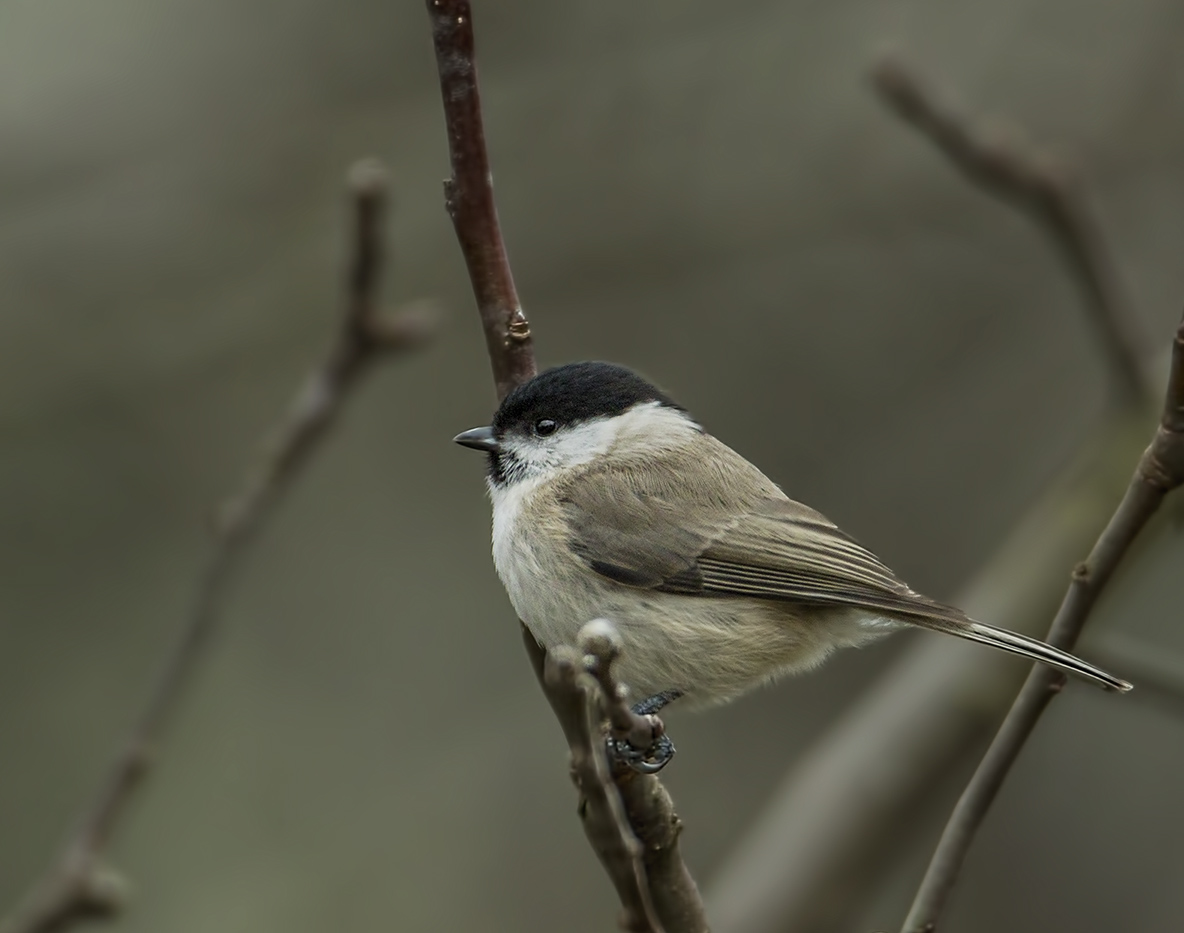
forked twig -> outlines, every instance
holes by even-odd
[[[1154,437],[1139,462],[1124,497],[1086,560],[1074,569],[1071,583],[1046,639],[1049,643],[1071,651],[1096,601],[1142,528],[1159,508],[1167,494],[1184,484],[1184,325],[1182,321],[1174,340],[1170,373],[1161,420]],[[1064,674],[1039,665],[1033,669],[996,736],[953,811],[904,924],[904,933],[933,933],[973,839],[1009,771],[1045,709],[1065,683]]]
[[[1138,404],[1151,401],[1155,395],[1145,375],[1146,342],[1112,252],[1079,182],[1071,168],[1013,134],[1010,138],[980,126],[948,105],[899,58],[886,57],[872,71],[873,86],[892,109],[934,143],[968,179],[1019,207],[1039,224],[1062,255],[1074,280],[1081,286],[1090,318],[1107,358],[1120,399]]]
[[[560,646],[545,653],[540,682],[565,735],[571,754],[572,779],[580,795],[579,813],[586,836],[614,885],[622,906],[620,927],[632,933],[664,933],[652,899],[642,855],[642,845],[630,827],[620,795],[615,786],[605,751],[599,686],[590,674],[582,653],[568,646]],[[534,640],[524,628],[525,639]]]
[[[1143,365],[1144,342],[1112,254],[1073,173],[1043,153],[983,131],[939,101],[936,95],[899,60],[885,59],[873,72],[873,82],[886,101],[904,118],[934,142],[968,178],[1019,206],[1038,222],[1060,250],[1083,291],[1122,400],[1139,406],[1151,396]],[[1047,703],[1063,683],[1064,678],[1045,669],[1034,669],[949,821],[904,927],[908,931],[933,930],[977,828]],[[1155,442],[1143,458],[1126,495],[1086,562],[1078,566],[1047,640],[1064,648],[1072,648],[1096,599],[1132,541],[1169,490],[1178,485],[1184,472],[1177,472],[1168,483],[1146,479],[1180,444],[1171,438],[1171,408],[1174,396],[1169,388],[1167,408]],[[1179,367],[1179,334],[1173,361],[1173,381]]]
[[[638,773],[618,764],[612,773],[623,802],[629,825],[642,844],[641,858],[658,916],[667,929],[679,933],[708,933],[709,928],[701,895],[681,856],[679,845],[681,823],[669,794],[655,775]],[[614,740],[624,741],[637,748],[647,748],[665,729],[658,716],[637,714],[629,705],[627,688],[616,679],[614,665],[624,650],[623,641],[612,622],[601,619],[586,624],[580,633],[579,642],[585,666],[600,688],[598,695],[603,707],[601,717]]]
[[[562,647],[545,653],[525,627],[521,628],[524,643],[544,692],[562,726],[572,752],[573,778],[581,794],[579,812],[586,835],[617,889],[623,908],[621,926],[629,930],[656,930],[664,927],[670,933],[706,933],[709,929],[700,893],[682,858],[678,841],[682,826],[669,795],[657,776],[610,768],[605,755],[605,733],[602,723],[618,722],[617,736],[631,734],[644,745],[654,734],[651,718],[634,714],[625,701],[625,693],[611,672],[621,644],[610,625],[599,619],[582,630],[580,651]],[[606,779],[620,797],[615,804],[602,796]],[[596,762],[594,772],[583,763]]]
[[[617,629],[609,620],[599,619],[588,623],[582,628],[579,637],[579,647],[583,651],[588,672],[597,680],[601,690],[604,715],[611,735],[616,741],[625,743],[637,749],[647,749],[664,733],[664,727],[658,716],[638,714],[629,704],[627,688],[616,680],[614,666],[624,650],[623,642]]]
[[[306,379],[241,492],[221,509],[209,560],[197,580],[179,638],[162,666],[146,702],[122,743],[101,786],[69,838],[58,861],[17,911],[0,925],[0,933],[52,933],[83,919],[113,916],[123,905],[123,884],[102,864],[102,856],[148,769],[153,748],[161,741],[174,711],[219,620],[223,597],[247,545],[341,410],[350,389],[370,364],[385,355],[418,347],[433,331],[432,319],[418,308],[387,319],[378,314],[378,288],[382,254],[382,229],[386,199],[386,178],[379,165],[361,162],[350,174],[352,211],[351,254],[345,308],[333,343],[325,358]]]
[[[928,797],[933,780],[966,750],[1004,702],[1005,666],[1000,659],[974,656],[935,639],[909,648],[899,663],[849,709],[788,774],[772,800],[724,866],[708,891],[718,929],[736,933],[770,933],[774,930],[832,926],[848,919],[845,907],[898,844],[901,815]],[[1131,426],[1153,402],[1139,325],[1107,242],[1076,178],[1026,141],[1004,138],[948,105],[902,61],[891,57],[872,70],[872,84],[892,109],[930,140],[968,180],[1026,212],[1066,261],[1109,362],[1116,402],[1061,483],[1046,492],[956,602],[978,617],[1003,621],[1016,630],[1035,632],[1042,606],[1060,597],[1048,581],[1095,539],[1097,523],[1105,522],[1121,489],[1114,481],[1115,468],[1125,471],[1137,450],[1131,442]]]

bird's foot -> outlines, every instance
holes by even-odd
[[[626,739],[617,739],[610,736],[607,740],[607,746],[610,759],[614,764],[622,765],[638,773],[647,774],[657,774],[673,759],[676,749],[669,737],[663,732],[657,735],[649,747],[643,749],[635,746]]]
[[[676,750],[674,744],[666,733],[662,721],[655,715],[670,702],[682,695],[680,691],[665,691],[640,701],[632,706],[632,712],[638,716],[649,718],[653,729],[651,742],[645,747],[640,747],[626,738],[618,738],[610,735],[607,740],[607,748],[610,760],[615,765],[621,765],[641,774],[655,774],[663,769],[673,758]]]

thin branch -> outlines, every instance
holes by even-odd
[[[1073,649],[1095,603],[1137,535],[1160,506],[1166,495],[1184,483],[1184,322],[1175,336],[1170,374],[1161,421],[1151,443],[1139,461],[1126,494],[1086,560],[1074,569],[1069,589],[1049,631],[1047,642],[1067,650]],[[995,738],[952,813],[903,927],[907,933],[930,933],[934,931],[976,833],[1008,773],[1049,702],[1064,687],[1064,674],[1039,666],[1032,671]]]
[[[625,701],[625,693],[610,671],[620,651],[619,637],[600,620],[586,625],[580,636],[580,652],[563,646],[545,653],[524,625],[521,633],[538,680],[562,727],[572,753],[573,779],[581,795],[578,810],[586,835],[617,890],[623,907],[621,926],[627,930],[666,930],[670,933],[706,933],[709,929],[699,891],[681,856],[678,842],[682,826],[669,795],[657,776],[610,768],[605,752],[604,720],[619,738],[629,735],[645,743],[655,735],[652,718],[633,714]]]
[[[614,666],[624,650],[624,644],[615,626],[609,620],[599,619],[588,623],[580,630],[579,645],[585,656],[586,665],[599,684],[608,727],[613,739],[640,749],[648,749],[664,732],[664,726],[659,716],[638,714],[628,703],[628,689],[616,680]]]
[[[446,205],[462,250],[479,310],[499,400],[536,373],[530,325],[519,303],[497,219],[478,90],[471,8],[467,0],[427,0],[442,94],[452,172],[444,187]],[[580,810],[590,843],[618,889],[627,923],[647,923],[659,930],[645,904],[654,905],[668,933],[699,933],[707,930],[696,888],[678,850],[677,839],[680,825],[668,794],[656,777],[630,774],[610,774],[610,785],[590,775],[576,779],[585,793]],[[573,766],[586,770],[588,754],[581,741],[573,744],[570,736],[586,729],[586,714],[578,714],[571,687],[570,660],[556,659],[548,678],[542,650],[524,626],[524,642],[541,685],[573,747]],[[622,840],[636,837],[642,840],[642,874],[634,871],[635,859],[622,857]]]
[[[325,358],[305,380],[240,493],[222,508],[208,562],[197,580],[179,638],[162,665],[151,692],[118,751],[101,786],[72,833],[58,861],[18,910],[0,925],[0,933],[47,933],[62,930],[83,919],[110,916],[121,910],[123,886],[102,863],[103,855],[149,768],[151,753],[163,738],[176,707],[221,616],[222,599],[249,543],[342,409],[349,391],[369,365],[387,354],[407,351],[422,344],[434,328],[430,317],[417,307],[387,320],[378,314],[378,291],[387,182],[381,167],[367,161],[356,166],[350,176],[352,221],[350,262],[345,306],[334,341]]]
[[[928,799],[933,782],[966,752],[1010,700],[1008,664],[996,655],[965,652],[961,646],[936,639],[917,642],[798,762],[713,880],[708,892],[717,931],[756,933],[843,925],[862,886],[878,875],[900,838],[900,815]],[[944,104],[906,65],[890,58],[872,71],[873,84],[889,105],[931,140],[968,179],[1024,210],[1051,239],[1077,279],[1110,362],[1118,399],[1137,402],[1155,381],[1142,355],[1137,323],[1106,242],[1074,178],[1029,145],[1001,139]],[[1121,405],[1110,410],[1063,480],[1038,502],[955,602],[975,616],[1033,633],[1061,596],[1057,574],[1095,540],[1097,527],[1108,519],[1126,481],[1130,461],[1143,447],[1143,406]]]
[[[546,653],[539,680],[565,735],[571,752],[572,779],[580,795],[578,811],[587,837],[615,887],[622,905],[621,928],[636,933],[664,933],[651,898],[642,857],[642,846],[629,825],[620,796],[615,787],[605,752],[596,682],[587,674],[582,653],[568,646],[559,646]],[[534,638],[523,628],[529,651]],[[541,647],[532,649],[542,654]]]
[[[642,844],[642,861],[659,917],[671,933],[707,933],[708,925],[700,893],[681,856],[678,842],[682,825],[669,795],[655,775],[637,773],[618,763],[613,772],[613,778],[621,795],[629,824]],[[629,705],[627,688],[616,680],[613,666],[624,650],[620,635],[611,623],[602,619],[587,623],[580,634],[579,641],[586,667],[599,685],[599,697],[609,732],[616,741],[626,741],[638,748],[645,748],[665,731],[658,716],[637,714]]]
[[[445,203],[466,263],[485,334],[498,399],[533,376],[536,370],[530,326],[520,305],[497,218],[478,89],[471,11],[468,0],[428,0],[452,167],[452,177],[444,182]]]
[[[990,733],[1015,697],[1016,667],[1003,653],[972,650],[956,639],[916,638],[895,661],[798,759],[711,880],[706,892],[716,933],[777,933],[788,930],[840,929],[851,925],[852,911],[898,853],[902,836],[909,833],[908,815],[932,803],[934,786]],[[1130,464],[1145,447],[1146,423],[1140,412],[1112,409],[1059,480],[1028,511],[953,601],[975,618],[987,619],[1013,630],[1034,634],[1046,626],[1063,593],[1062,574],[1090,546],[1125,488]]]
[[[1123,401],[1142,405],[1155,397],[1144,368],[1147,345],[1112,252],[1073,170],[1020,138],[1007,138],[978,124],[948,105],[905,62],[888,56],[872,70],[872,82],[883,99],[899,115],[932,141],[969,180],[1017,206],[1037,222],[1064,258],[1071,275],[1080,284],[1095,331],[1108,360],[1116,390]]]
[[[669,794],[653,772],[641,773],[609,755],[613,765],[612,775],[620,792],[630,824],[643,844],[643,860],[660,916],[668,929],[680,931],[707,931],[708,927],[701,895],[680,854],[678,841],[682,826]],[[630,705],[628,688],[616,679],[614,665],[624,651],[624,644],[615,626],[607,620],[599,619],[585,625],[579,636],[585,667],[598,683],[603,715],[603,730],[617,748],[624,743],[636,749],[648,749],[666,732],[662,720],[655,714],[639,714]]]

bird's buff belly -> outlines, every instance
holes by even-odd
[[[533,560],[524,560],[521,552],[511,568],[499,562],[498,571],[520,619],[545,648],[576,643],[580,628],[592,619],[603,618],[613,623],[621,633],[625,648],[616,670],[635,700],[673,689],[685,695],[685,705],[706,705],[725,701],[775,677],[815,667],[835,648],[860,644],[884,632],[867,626],[848,611],[837,612],[824,622],[815,607],[809,622],[800,620],[793,604],[738,598],[710,598],[653,592],[625,586],[598,577],[582,566],[550,569]],[[573,585],[557,586],[555,579],[576,580]]]

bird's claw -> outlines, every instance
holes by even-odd
[[[635,746],[626,739],[619,739],[609,736],[606,741],[608,753],[611,761],[622,765],[638,773],[647,774],[655,774],[662,770],[673,758],[676,750],[668,735],[663,732],[655,737],[649,747],[642,749]]]

